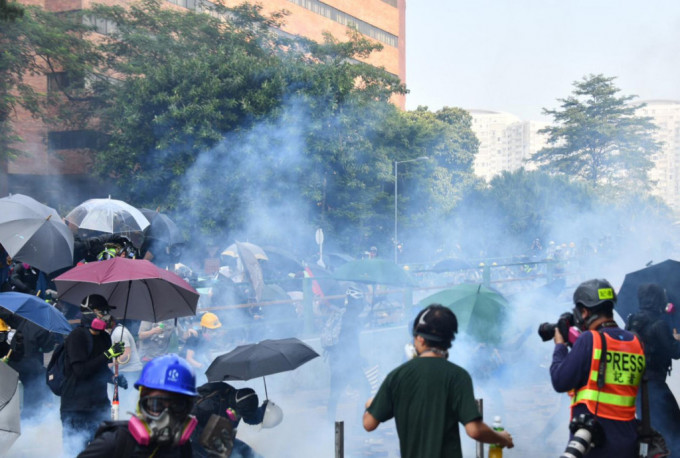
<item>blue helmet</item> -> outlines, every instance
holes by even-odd
[[[192,396],[196,396],[196,380],[194,371],[187,361],[175,354],[168,354],[153,359],[144,366],[141,374],[134,386],[138,389],[141,386],[152,389],[157,389],[180,394]]]

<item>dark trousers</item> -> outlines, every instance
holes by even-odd
[[[103,408],[97,410],[79,411],[61,411],[62,433],[62,454],[65,456],[75,456],[85,449],[87,445],[93,438],[100,424],[104,421],[110,419],[110,406]]]
[[[648,386],[650,415],[652,428],[662,434],[671,453],[670,457],[680,457],[680,409],[677,402],[668,386],[664,380],[648,380]],[[641,411],[641,396],[638,394],[637,403],[638,417],[640,417]]]

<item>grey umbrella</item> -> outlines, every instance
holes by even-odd
[[[72,265],[74,241],[73,235],[69,228],[65,225],[56,211],[25,195],[16,194],[11,196],[0,199],[0,242],[8,253],[13,259],[27,263],[46,273],[52,272]]]
[[[209,381],[244,380],[292,370],[320,355],[316,351],[303,342],[296,338],[287,338],[274,340],[265,340],[258,343],[239,346],[233,350],[216,358],[205,372]]]
[[[20,399],[18,385],[19,376],[17,372],[4,363],[0,362],[0,451],[5,452],[9,449],[21,434],[20,421]]]

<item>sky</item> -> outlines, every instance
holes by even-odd
[[[680,2],[672,0],[406,0],[406,83],[409,90],[406,101],[406,109],[411,110],[423,105],[434,111],[446,106],[507,112],[526,120],[552,120],[541,113],[543,108],[559,108],[558,98],[565,98],[572,92],[573,83],[588,74],[601,74],[617,77],[615,83],[623,95],[637,95],[640,100],[663,99],[680,100]]]

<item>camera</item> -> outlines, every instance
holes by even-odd
[[[604,443],[605,435],[601,425],[592,414],[581,414],[573,418],[569,426],[570,431],[573,435],[564,452],[559,458],[581,458],[589,452],[592,447],[600,446]]]
[[[539,335],[544,342],[553,339],[556,327],[558,329],[564,340],[570,347],[575,342],[576,338],[580,335],[580,331],[575,326],[575,322],[574,315],[569,312],[565,312],[560,317],[556,323],[550,323],[546,322],[539,325],[538,332]]]

